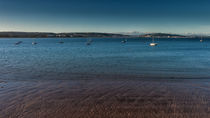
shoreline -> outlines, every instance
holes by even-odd
[[[73,117],[76,118],[82,117],[87,118],[95,118],[100,117],[104,118],[108,117],[125,118],[143,118],[147,117],[166,118],[170,117],[189,118],[195,118],[197,117],[206,118],[210,117],[210,94],[209,96],[210,88],[210,80],[187,80],[179,81],[157,80],[153,81],[130,79],[128,80],[124,79],[120,80],[108,79],[99,79],[87,80],[80,79],[76,80],[66,80],[36,81],[1,81],[0,86],[4,86],[0,90],[0,118],[12,117],[23,118],[37,118],[35,117],[44,118]]]

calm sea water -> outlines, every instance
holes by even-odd
[[[148,39],[128,39],[128,43],[121,43],[122,39],[98,38],[92,39],[93,43],[89,46],[86,45],[87,39],[83,38],[67,39],[61,39],[66,43],[62,44],[59,44],[59,39],[30,39],[26,38],[22,39],[21,38],[17,39],[6,38],[4,39],[0,39],[0,79],[16,80],[45,79],[76,79],[79,77],[98,77],[98,78],[109,75],[114,77],[120,76],[122,77],[127,75],[140,78],[210,78],[210,40],[206,39],[202,43],[197,39],[156,39],[156,42],[160,44],[156,47],[150,47],[149,44],[152,40]],[[23,41],[23,43],[19,45],[15,45],[13,44],[18,41]],[[35,40],[38,44],[36,45],[30,44]]]

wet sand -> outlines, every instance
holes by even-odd
[[[131,79],[88,79],[86,80],[57,80],[35,81],[10,81],[0,80],[0,118],[210,118],[210,80],[206,79],[201,80],[197,79],[179,80],[169,79],[171,80],[163,79],[153,80]]]

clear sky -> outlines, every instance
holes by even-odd
[[[182,33],[210,33],[210,0],[0,0],[0,31],[18,31],[59,32],[129,32],[133,31],[146,32],[159,32]]]

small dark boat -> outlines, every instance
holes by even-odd
[[[121,43],[126,43],[128,41],[126,40],[122,40]]]
[[[91,43],[89,42],[87,42],[86,45],[91,45]]]
[[[91,45],[91,44],[93,41],[91,39],[87,41],[86,44],[87,45]]]
[[[32,43],[32,45],[36,45],[37,44],[36,39],[37,38],[35,38]]]
[[[58,43],[63,44],[65,42],[63,41],[62,41],[61,37],[60,40]],[[60,36],[59,35],[59,37],[60,37]]]
[[[22,43],[22,41],[19,41],[14,44],[17,45],[18,45]]]
[[[63,41],[59,41],[60,45],[61,44],[65,43]]]

